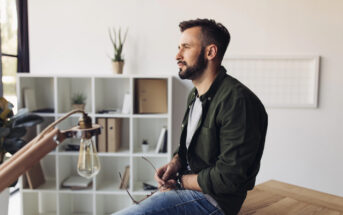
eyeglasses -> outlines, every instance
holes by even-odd
[[[169,185],[163,185],[159,186],[157,190],[153,191],[149,194],[147,195],[142,199],[138,201],[134,199],[128,190],[126,186],[125,189],[130,198],[134,204],[138,204],[140,203],[151,196],[155,193],[161,188],[169,189],[174,188],[173,186]],[[149,163],[155,171],[156,173],[157,171],[157,170],[154,165],[153,165],[151,161],[150,161],[146,158],[143,156],[141,158]],[[120,172],[119,171],[119,176],[121,180],[122,182],[123,180],[123,179]]]

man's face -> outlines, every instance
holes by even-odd
[[[193,27],[188,29],[187,29],[182,33],[179,44],[179,50],[176,56],[176,58],[179,68],[179,77],[182,79],[187,79],[194,80],[200,76],[204,71],[206,67],[208,62],[205,58],[205,48],[202,46],[201,29],[200,27]]]

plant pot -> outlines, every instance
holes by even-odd
[[[0,215],[8,215],[8,211],[9,199],[9,188],[7,188],[3,190],[0,194]]]
[[[142,151],[142,153],[148,153],[149,151],[149,145],[147,144],[143,144],[141,145]]]
[[[124,61],[112,61],[113,73],[116,74],[122,74],[123,72]]]
[[[85,104],[72,104],[72,109],[74,110],[75,109],[79,109],[84,110],[85,108]]]

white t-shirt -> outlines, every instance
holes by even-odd
[[[196,97],[196,99],[192,105],[189,111],[188,123],[187,128],[186,145],[187,149],[188,149],[196,129],[199,121],[202,114],[202,104],[199,97]],[[208,201],[213,205],[218,208],[220,208],[216,200],[209,195],[208,194],[204,194]],[[187,162],[187,169],[190,170],[191,170],[189,165]]]

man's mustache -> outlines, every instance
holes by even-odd
[[[177,64],[182,63],[180,64],[186,65],[188,64],[184,61],[178,61]]]

